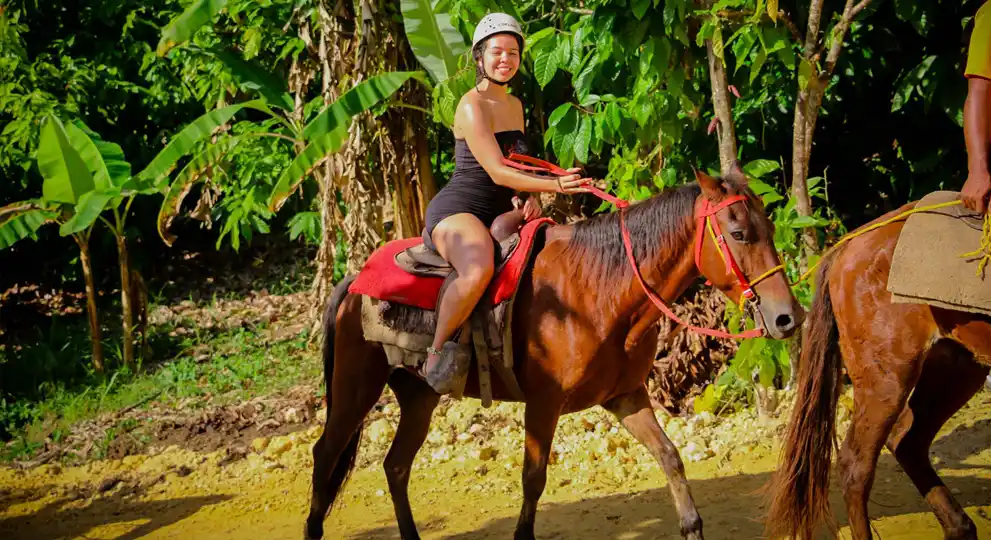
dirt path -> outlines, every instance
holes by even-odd
[[[237,538],[300,539],[309,496],[310,449],[320,430],[312,428],[269,440],[256,440],[247,456],[221,451],[205,454],[172,447],[151,456],[134,456],[69,468],[48,465],[24,472],[0,468],[0,538],[19,538],[193,538],[205,540]],[[555,441],[553,462],[537,520],[537,537],[602,539],[679,538],[677,518],[661,471],[638,445],[600,409],[564,418]],[[487,411],[472,399],[439,408],[429,439],[416,461],[411,483],[412,505],[424,539],[511,538],[521,498],[522,408],[504,403]],[[774,433],[779,421],[762,421],[749,412],[718,421],[708,418],[662,420],[673,440],[680,446],[707,538],[753,538],[761,536],[762,501],[756,493],[776,465]],[[982,392],[945,427],[933,451],[938,470],[984,535],[991,535],[991,392]],[[326,525],[329,538],[398,539],[398,534],[380,462],[397,419],[396,407],[389,405],[366,431],[357,470]],[[884,538],[942,538],[938,523],[888,452],[883,453],[870,507],[877,531]],[[840,495],[835,489],[832,500],[841,522],[845,522]]]

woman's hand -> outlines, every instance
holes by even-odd
[[[528,222],[542,216],[542,209],[536,196],[536,195],[529,196],[524,204],[523,209],[524,221]]]
[[[592,182],[592,178],[583,178],[578,174],[582,169],[575,167],[567,170],[571,175],[557,178],[558,189],[555,191],[565,194],[586,193],[590,191],[583,186]]]

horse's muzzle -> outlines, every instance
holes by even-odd
[[[790,302],[791,305],[779,307],[763,302],[758,306],[760,321],[766,333],[773,339],[786,339],[792,336],[801,326],[804,321],[805,315],[805,310],[796,302]]]

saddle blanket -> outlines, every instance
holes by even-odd
[[[977,276],[978,262],[977,257],[963,257],[962,254],[974,252],[982,245],[982,222],[964,207],[957,205],[909,215],[902,230],[892,258],[887,287],[895,303],[928,304],[949,309],[991,315],[991,276]],[[959,198],[959,192],[938,191],[925,196],[916,206],[923,206],[950,202]]]
[[[348,290],[352,293],[429,310],[435,310],[439,293],[446,278],[415,276],[396,265],[395,257],[399,253],[424,241],[421,237],[390,241],[373,252]],[[519,244],[507,262],[492,280],[487,291],[491,304],[496,305],[512,297],[528,260],[536,232],[544,225],[555,224],[550,218],[538,218],[527,223],[521,228]]]

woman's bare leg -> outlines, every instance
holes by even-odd
[[[484,293],[492,277],[494,269],[494,251],[492,239],[488,228],[474,215],[463,213],[450,216],[441,221],[432,231],[431,238],[441,256],[451,263],[458,275],[448,287],[438,306],[438,321],[432,346],[439,351],[456,329],[464,323]],[[438,364],[439,358],[438,354],[429,354],[424,369],[425,373],[430,374]]]

